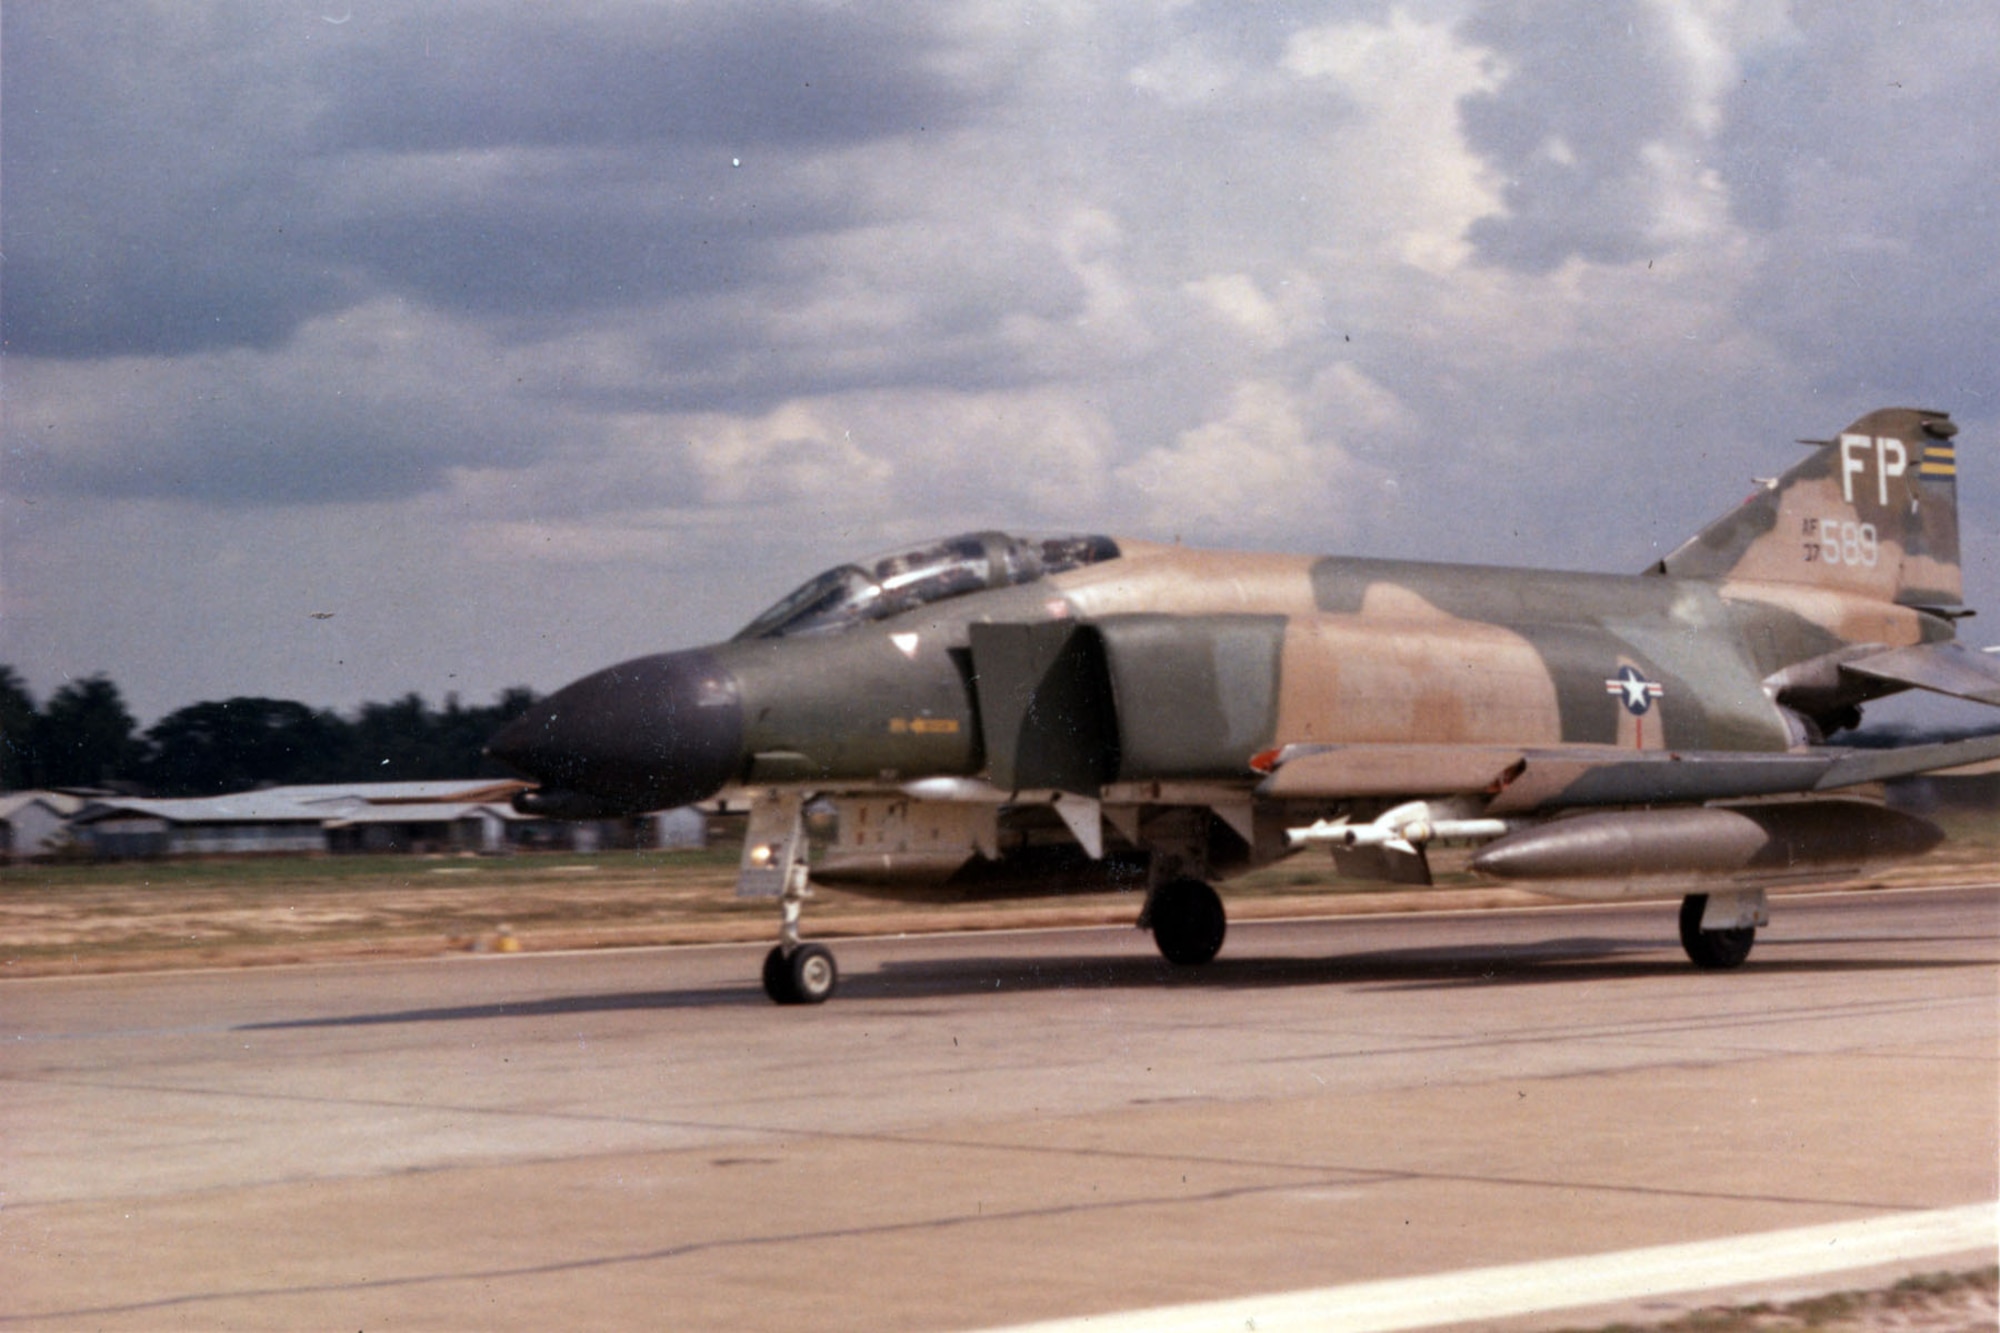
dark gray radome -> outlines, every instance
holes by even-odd
[[[568,799],[570,808],[628,812],[676,807],[706,798],[735,777],[741,764],[743,717],[737,682],[710,653],[696,650],[633,659],[582,678],[543,701],[496,735],[487,748],[492,756],[539,782],[552,801]]]

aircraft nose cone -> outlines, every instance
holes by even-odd
[[[711,653],[699,650],[637,658],[589,675],[561,689],[500,731],[487,746],[490,755],[540,782],[545,790],[586,795],[612,808],[634,811],[675,807],[709,797],[734,777],[742,760],[743,714],[737,682]]]

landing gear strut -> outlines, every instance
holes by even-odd
[[[801,937],[800,922],[804,901],[811,896],[802,819],[803,796],[796,791],[768,790],[754,798],[737,883],[738,898],[777,899],[781,908],[780,939],[764,959],[761,978],[765,992],[776,1004],[821,1004],[835,992],[839,974],[832,953],[822,945],[805,943]]]
[[[790,868],[781,902],[782,911],[780,941],[766,956],[762,970],[762,985],[768,997],[778,1004],[821,1004],[832,995],[838,983],[838,969],[832,952],[823,945],[801,941],[800,924],[803,903],[810,895],[806,865],[797,863]]]
[[[1679,915],[1679,935],[1688,957],[1698,967],[1711,970],[1733,969],[1744,963],[1751,951],[1756,931],[1754,923],[1763,916],[1763,894],[1757,893],[1753,903],[1718,903],[1719,907],[1736,907],[1729,919],[1734,923],[1722,928],[1703,929],[1703,923],[1710,910],[1710,895],[1698,894],[1685,896]],[[1753,895],[1728,895],[1740,901]]]
[[[1153,891],[1145,912],[1160,953],[1170,962],[1182,966],[1197,966],[1211,961],[1221,949],[1226,930],[1226,917],[1220,897],[1208,883],[1192,878],[1176,878],[1161,884]]]

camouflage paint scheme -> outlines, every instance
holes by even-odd
[[[565,688],[494,741],[494,752],[545,784],[527,807],[584,814],[686,803],[728,789],[762,794],[744,884],[778,894],[804,885],[758,878],[774,848],[790,876],[801,799],[831,801],[840,830],[811,873],[881,889],[1026,894],[1113,882],[1148,889],[1147,921],[1165,885],[1229,874],[1323,841],[1353,873],[1427,883],[1422,841],[1440,835],[1493,843],[1488,872],[1514,867],[1582,897],[1714,883],[1739,891],[1809,868],[1921,850],[1936,832],[1861,800],[1800,813],[1728,815],[1718,803],[1789,796],[1806,803],[1884,776],[2000,755],[1982,742],[1886,761],[1825,745],[1871,698],[1915,686],[2000,704],[2000,665],[1953,642],[1961,595],[1952,424],[1943,413],[1891,408],[1868,414],[1648,571],[1628,576],[1209,550],[1108,538],[1021,539],[987,532],[820,576],[727,643],[625,663]],[[1743,856],[1718,863],[1689,845],[1744,839]],[[1734,930],[1762,921],[1762,897],[1737,903]],[[1547,820],[1597,811],[1553,840]],[[1653,847],[1643,865],[1609,847]],[[1833,824],[1865,830],[1860,840],[1830,836]]]

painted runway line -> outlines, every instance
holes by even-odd
[[[1020,1325],[999,1333],[1210,1333],[1222,1333],[1388,1333],[1801,1277],[1994,1248],[2000,1241],[2000,1204],[1986,1203],[1713,1240],[1333,1287]]]

